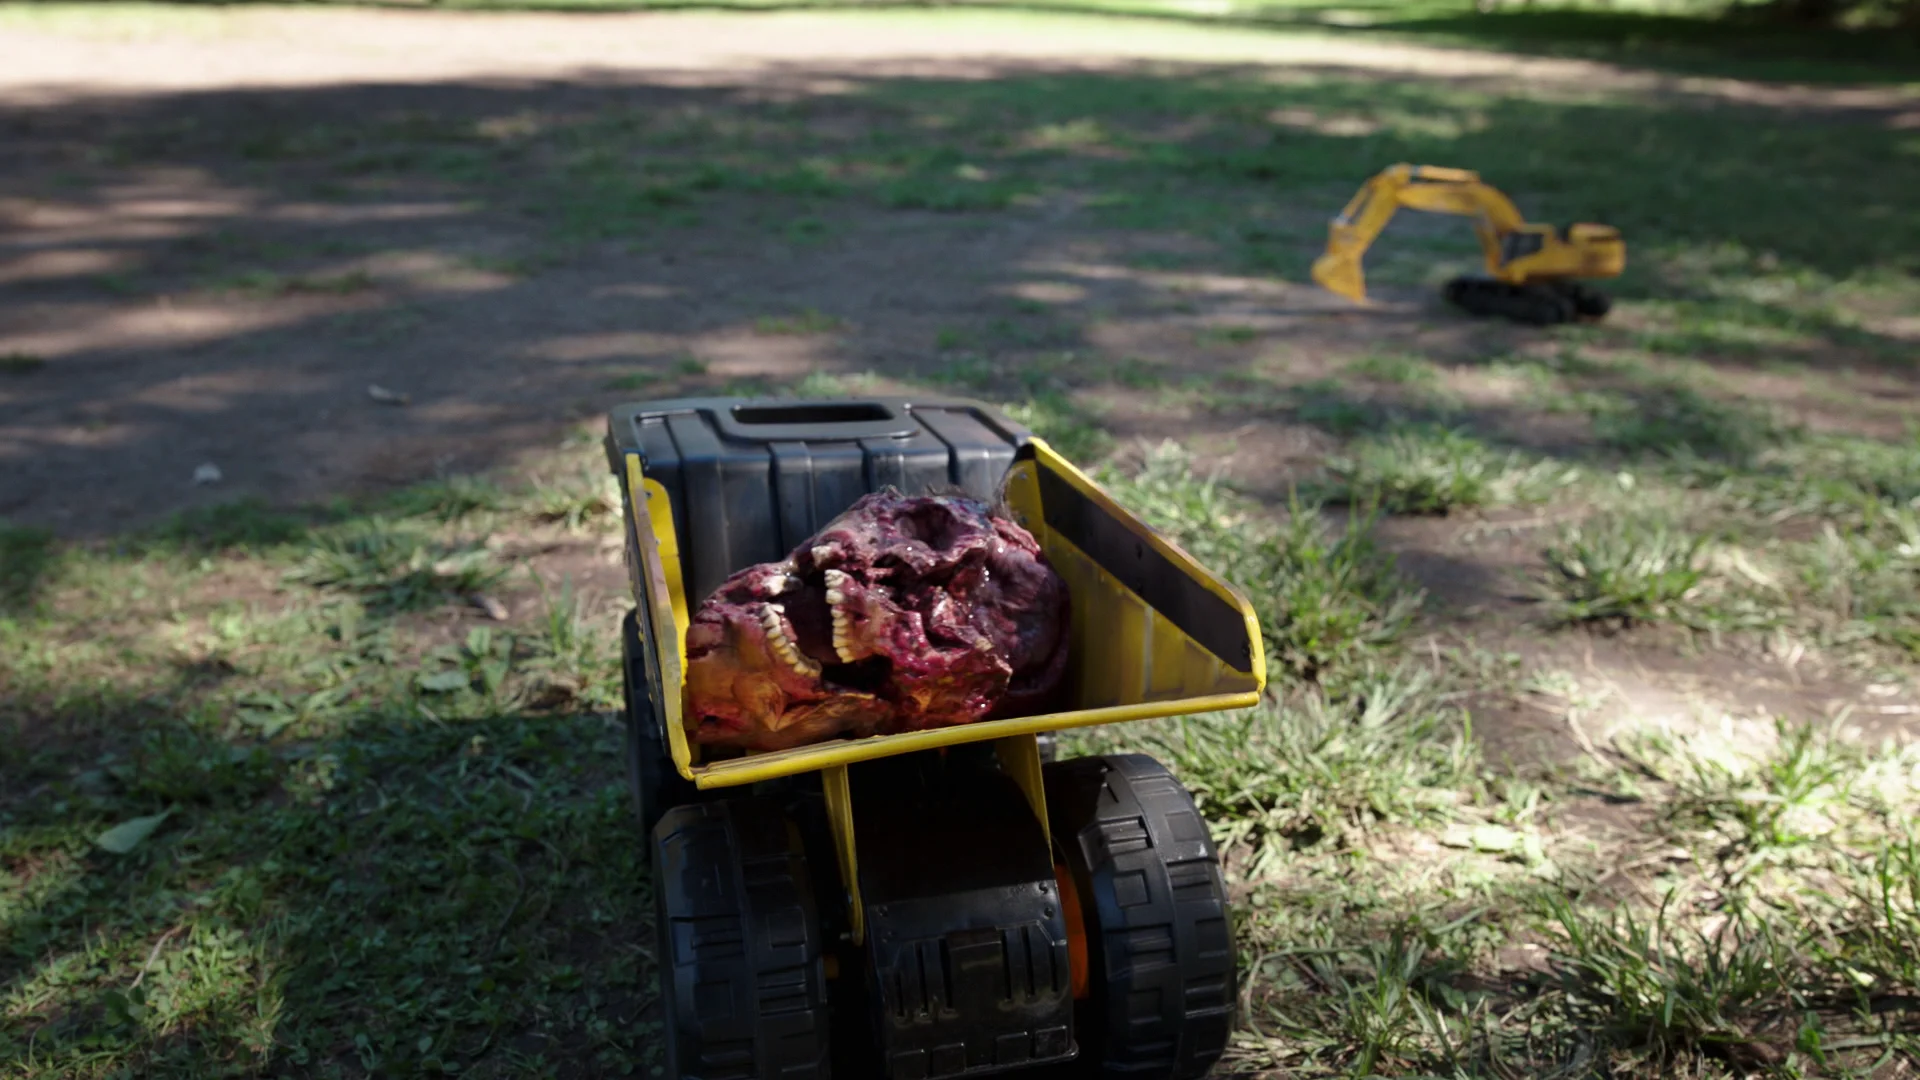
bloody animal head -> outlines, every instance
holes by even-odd
[[[1060,686],[1065,669],[1069,612],[1066,585],[1047,562],[1033,536],[977,500],[957,495],[907,496],[890,489],[865,496],[781,562],[751,566],[731,576],[695,613],[687,635],[688,728],[695,742],[772,751],[844,734],[871,735],[961,724],[1037,711]]]

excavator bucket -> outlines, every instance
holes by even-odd
[[[1317,259],[1312,266],[1311,275],[1314,281],[1330,291],[1357,303],[1366,303],[1364,280],[1359,259],[1356,253],[1329,251]]]

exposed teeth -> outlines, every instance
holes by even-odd
[[[789,667],[806,676],[818,677],[821,668],[817,662],[801,654],[792,640],[787,636],[782,621],[784,606],[777,604],[767,604],[762,607],[760,618],[771,648]]]
[[[844,571],[829,569],[823,572],[827,589],[826,596],[829,604],[832,622],[832,642],[834,650],[843,662],[851,664],[857,662],[857,656],[850,644],[851,615],[840,606],[846,602],[846,587],[851,579]]]
[[[832,641],[834,650],[843,662],[851,664],[857,662],[857,657],[850,644],[848,632],[848,624],[841,620],[836,619],[833,630]]]

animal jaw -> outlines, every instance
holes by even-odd
[[[688,728],[694,742],[769,751],[845,735],[872,735],[961,724],[1031,711],[1045,704],[1064,679],[1070,613],[1066,587],[1029,533],[976,499],[958,495],[907,496],[889,488],[864,497],[782,561],[748,567],[731,576],[698,608],[687,635]]]

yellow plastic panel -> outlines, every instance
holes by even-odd
[[[1257,703],[1267,677],[1258,624],[1245,598],[1122,507],[1038,438],[1008,473],[1005,498],[1013,514],[1037,539],[1069,588],[1072,605],[1067,711],[857,740],[844,740],[702,763],[683,726],[683,643],[687,620],[670,509],[659,485],[640,476],[637,458],[628,458],[629,488],[649,513],[635,522],[648,585],[657,640],[682,643],[662,660],[669,700],[663,711],[675,762],[700,788],[737,786],[813,770],[837,770],[859,761],[991,739],[1009,739],[1075,727],[1249,707]],[[1068,537],[1073,531],[1115,560],[1106,565]],[[1167,597],[1171,611],[1159,610],[1141,592]],[[1125,584],[1128,573],[1140,588]]]
[[[864,906],[859,885],[857,856],[848,769],[844,765],[822,769],[822,785],[829,826],[834,842],[840,877],[849,899],[850,931],[852,943],[857,946],[864,942]]]
[[[661,484],[643,475],[638,455],[626,455],[628,494],[648,605],[646,613],[657,649],[664,700],[656,703],[673,761],[685,779],[694,779],[694,753],[684,728],[683,697],[686,629],[690,622],[683,590],[678,543],[667,493]]]

